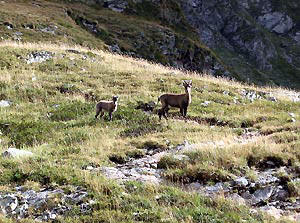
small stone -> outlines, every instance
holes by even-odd
[[[178,154],[180,155],[174,155],[173,158],[180,161],[186,161],[191,159],[186,155]]]
[[[109,49],[111,52],[121,54],[122,53],[120,47],[116,44],[114,45],[109,46]]]
[[[0,107],[9,107],[11,104],[11,102],[6,100],[1,100],[0,103]]]
[[[91,166],[88,166],[87,165],[86,170],[92,170],[95,169]]]
[[[77,50],[73,49],[67,49],[66,52],[77,54],[81,54],[81,52]]]
[[[295,116],[296,118],[295,113],[288,113],[290,117],[295,118]]]
[[[202,186],[204,185],[199,184],[201,183],[195,182],[193,183],[192,183],[186,186],[188,187],[188,188],[192,190],[196,190],[196,191],[204,187]]]
[[[246,187],[248,185],[248,181],[245,177],[241,177],[234,180],[235,185],[243,187]]]
[[[51,220],[55,220],[57,216],[56,214],[52,213],[51,214],[50,212],[49,217]]]
[[[206,107],[212,102],[210,101],[204,101],[204,102],[200,104],[205,107]]]
[[[41,28],[40,31],[54,35],[55,35],[55,31],[56,31],[58,27],[56,26],[48,26],[50,27]]]
[[[270,96],[266,99],[273,102],[277,102],[277,98],[273,96]]]
[[[2,155],[4,157],[14,158],[18,158],[31,156],[35,155],[32,152],[24,150],[22,150],[14,148],[9,148],[9,149],[3,152]]]

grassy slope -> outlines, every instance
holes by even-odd
[[[176,4],[171,0],[166,2],[166,14],[163,20],[160,10],[151,5],[135,4],[131,3],[129,9],[125,13],[117,13],[105,8],[95,7],[67,1],[48,0],[34,4],[30,1],[25,0],[21,1],[9,1],[4,4],[0,2],[0,36],[4,39],[16,39],[15,33],[18,31],[23,33],[22,40],[31,42],[38,41],[50,41],[54,43],[73,43],[92,48],[103,49],[110,45],[118,44],[122,51],[133,53],[139,57],[146,58],[150,60],[164,64],[173,64],[174,61],[181,60],[189,53],[195,54],[194,62],[198,67],[202,66],[201,62],[206,55],[211,55],[215,58],[222,58],[222,64],[233,64],[228,69],[232,72],[232,76],[238,80],[254,83],[261,85],[275,85],[288,86],[299,89],[299,70],[287,63],[284,58],[280,57],[272,62],[274,68],[272,72],[260,71],[254,65],[250,65],[248,61],[240,58],[235,54],[223,48],[217,49],[213,52],[201,44],[192,28],[187,24],[177,3]],[[288,41],[286,37],[280,37],[265,30],[260,27],[257,28],[262,29],[262,35],[271,40],[275,47],[278,49],[279,55],[283,54],[280,44],[285,43],[289,45],[288,52],[294,56],[296,65],[299,52],[298,47]],[[174,35],[176,42],[176,50],[174,49],[173,55],[164,55],[160,42],[166,45],[170,44],[167,39],[170,34]],[[87,31],[79,22],[80,17],[96,23],[96,26],[99,31],[97,34]],[[49,26],[49,25],[57,27],[56,35],[39,31],[42,29]],[[5,25],[1,25],[4,22],[11,22],[14,26],[14,30],[8,30]],[[27,29],[23,27],[25,25],[32,25],[35,29]],[[292,13],[294,20],[298,19]],[[246,14],[240,16],[248,18]],[[243,38],[248,38],[246,33]],[[251,22],[256,23],[251,18]],[[174,18],[180,18],[175,21]],[[180,51],[179,55],[176,51]]]
[[[2,40],[13,39],[16,37],[15,32],[22,32],[22,41],[34,42],[45,41],[56,43],[73,43],[88,47],[101,49],[105,48],[104,42],[99,38],[95,38],[94,35],[79,27],[74,20],[67,15],[66,10],[66,5],[62,3],[60,4],[49,1],[43,1],[43,2],[34,4],[30,1],[23,0],[25,1],[11,1],[3,3],[0,3],[0,36]],[[48,27],[53,27],[56,26],[57,28],[54,35],[50,33],[42,32],[41,29]],[[79,4],[70,4],[74,9],[91,10],[89,7],[84,8]],[[12,23],[14,27],[12,30],[8,29],[2,23],[7,22]],[[26,27],[33,27],[27,30]]]
[[[127,14],[123,13],[116,13],[111,10],[97,6],[93,7],[83,4],[65,1],[60,1],[50,0],[41,2],[37,4],[33,4],[29,1],[8,1],[0,6],[0,38],[6,40],[17,39],[15,32],[22,32],[22,41],[34,42],[43,41],[50,41],[54,43],[67,43],[78,44],[90,48],[107,49],[107,45],[113,45],[117,44],[123,52],[133,53],[138,57],[144,58],[164,64],[173,64],[174,61],[187,59],[189,58],[183,58],[191,52],[194,56],[193,62],[197,64],[202,69],[204,59],[207,55],[211,56],[214,60],[218,60],[217,56],[206,47],[200,43],[196,35],[183,19],[183,15],[179,15],[181,19],[179,24],[174,24],[159,20],[159,11],[157,8],[152,11],[143,5],[139,4],[135,10],[137,14],[129,12]],[[99,33],[94,33],[86,29],[82,24],[82,18],[95,23]],[[165,55],[162,49],[164,44],[168,47],[171,41],[170,36],[174,37],[175,45],[175,49],[170,47],[171,55]],[[48,26],[52,27],[56,26],[55,35],[43,32],[40,30]],[[14,29],[9,31],[3,23],[8,22],[14,25]],[[178,10],[177,4],[173,4],[169,3],[172,10]],[[23,26],[33,25],[33,29],[27,29]],[[241,79],[237,76],[233,76],[239,79]]]
[[[83,185],[87,187],[96,203],[93,216],[65,218],[62,222],[84,221],[89,222],[102,219],[106,222],[130,222],[134,221],[157,222],[203,222],[262,222],[261,217],[250,215],[248,210],[242,207],[235,207],[222,200],[212,201],[193,194],[187,194],[171,187],[143,185],[136,183],[129,183],[124,187],[103,179],[100,173],[91,173],[81,169],[87,165],[113,165],[108,158],[111,154],[125,155],[129,152],[136,151],[147,141],[153,141],[164,145],[167,139],[174,145],[186,139],[194,143],[223,140],[226,146],[212,151],[209,147],[200,149],[197,154],[190,154],[194,161],[187,165],[171,166],[166,175],[172,179],[195,179],[208,173],[206,178],[198,180],[214,181],[216,174],[219,179],[236,174],[252,174],[247,169],[247,160],[251,155],[258,161],[267,156],[278,156],[285,162],[292,161],[292,165],[298,165],[299,159],[299,122],[290,124],[287,112],[294,112],[299,119],[299,103],[293,103],[286,99],[282,89],[258,89],[232,82],[191,73],[187,73],[142,61],[98,51],[93,51],[77,47],[83,54],[74,54],[66,51],[69,47],[63,45],[2,43],[0,47],[0,56],[3,62],[0,73],[0,99],[13,101],[12,107],[0,108],[1,150],[13,146],[33,151],[37,157],[23,160],[11,160],[0,158],[0,181],[2,190],[8,190],[15,184],[40,185]],[[155,115],[148,116],[141,111],[135,110],[136,102],[154,100],[163,92],[182,92],[181,81],[188,78],[193,80],[193,101],[188,112],[190,118],[205,120],[200,124],[193,122],[183,122],[175,119],[159,122]],[[113,95],[120,95],[120,105],[112,123],[105,120],[94,121],[94,106],[98,99],[109,99]],[[265,100],[259,100],[252,103],[239,95],[242,88],[272,92],[281,99],[276,103]],[[238,137],[242,130],[241,126],[247,126],[266,134],[254,142],[243,146],[235,143],[234,137]],[[27,64],[25,60],[28,54],[35,50],[47,50],[55,53],[55,58],[42,63]],[[212,128],[204,122],[213,118],[226,122],[225,126]],[[213,101],[207,108],[199,104],[207,100]],[[234,96],[238,98],[239,104],[233,104]],[[163,197],[162,201],[154,199],[158,195]],[[225,90],[230,92],[228,96],[223,94]],[[83,58],[84,53],[88,58]]]

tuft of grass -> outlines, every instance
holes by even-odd
[[[72,102],[61,104],[56,108],[53,108],[50,112],[50,120],[53,121],[65,121],[76,120],[92,112],[95,105],[90,103],[84,103],[80,101],[74,101]]]
[[[143,112],[135,109],[129,105],[128,107],[124,108],[119,112],[115,115],[115,119],[118,119],[118,122],[127,127],[121,132],[121,136],[126,137],[136,137],[141,136],[152,133],[163,132],[165,128],[159,121],[157,117],[150,116]]]

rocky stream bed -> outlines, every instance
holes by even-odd
[[[266,160],[262,168],[252,168],[253,174],[257,178],[251,178],[244,176],[237,176],[225,182],[218,182],[214,184],[206,184],[198,181],[181,184],[172,184],[163,177],[165,169],[160,169],[159,160],[164,156],[171,156],[174,160],[184,161],[190,158],[183,153],[188,152],[204,147],[218,148],[226,146],[223,141],[211,142],[205,142],[197,144],[191,144],[187,141],[182,142],[184,143],[175,146],[169,145],[168,148],[145,148],[144,154],[139,158],[129,158],[120,164],[116,161],[116,165],[112,167],[105,166],[97,167],[90,165],[83,168],[85,171],[96,172],[101,172],[109,179],[116,180],[121,184],[127,181],[136,181],[158,185],[161,184],[177,186],[188,192],[195,192],[211,198],[222,197],[229,199],[237,204],[250,206],[252,212],[264,211],[278,219],[283,216],[295,222],[300,222],[300,199],[296,196],[291,196],[291,190],[288,186],[288,182],[296,183],[300,182],[299,174],[300,170],[295,169],[295,167],[277,165],[274,160]],[[87,190],[83,188],[74,186],[70,189],[52,188],[43,188],[37,191],[27,188],[24,186],[20,186],[9,192],[0,192],[0,210],[4,215],[18,219],[30,217],[38,221],[51,221],[61,216],[72,214],[74,210],[81,214],[87,214],[91,211],[94,201],[89,198]],[[253,132],[245,129],[243,134],[239,137],[235,139],[235,143],[244,144],[255,140],[261,135],[257,132]],[[9,157],[14,157],[16,154],[15,148]],[[12,151],[10,150],[3,154],[3,156]],[[289,175],[289,179],[285,178]]]
[[[212,198],[220,196],[230,199],[237,204],[250,206],[253,212],[264,211],[278,219],[281,217],[286,217],[293,221],[300,222],[300,198],[298,197],[291,199],[289,190],[285,178],[280,176],[288,175],[293,177],[290,182],[300,182],[299,176],[293,172],[296,171],[291,167],[283,166],[279,167],[272,161],[266,161],[265,167],[260,169],[254,169],[255,175],[259,177],[255,179],[250,179],[246,177],[242,177],[238,176],[234,179],[227,182],[219,182],[214,185],[204,184],[201,182],[192,182],[177,186],[187,191],[196,192]],[[183,143],[164,151],[158,150],[146,150],[146,154],[143,158],[134,159],[132,158],[125,163],[116,165],[115,167],[101,167],[95,168],[87,165],[86,169],[90,171],[100,171],[108,178],[116,180],[121,183],[125,181],[137,181],[154,184],[169,184],[163,176],[164,169],[159,169],[158,164],[162,156],[167,155],[179,160],[189,159],[190,158],[182,153],[193,150],[203,146],[221,147],[225,145],[222,141],[218,142],[210,142],[199,144],[191,144],[186,141]],[[240,138],[236,139],[236,143],[246,143],[255,140],[255,137],[258,137],[258,133],[248,132],[246,131]]]

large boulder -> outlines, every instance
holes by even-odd
[[[271,12],[273,13],[268,13],[258,17],[258,22],[263,26],[269,30],[275,32],[279,34],[283,34],[288,32],[292,29],[294,25],[293,21],[289,16],[284,14],[280,12]]]

